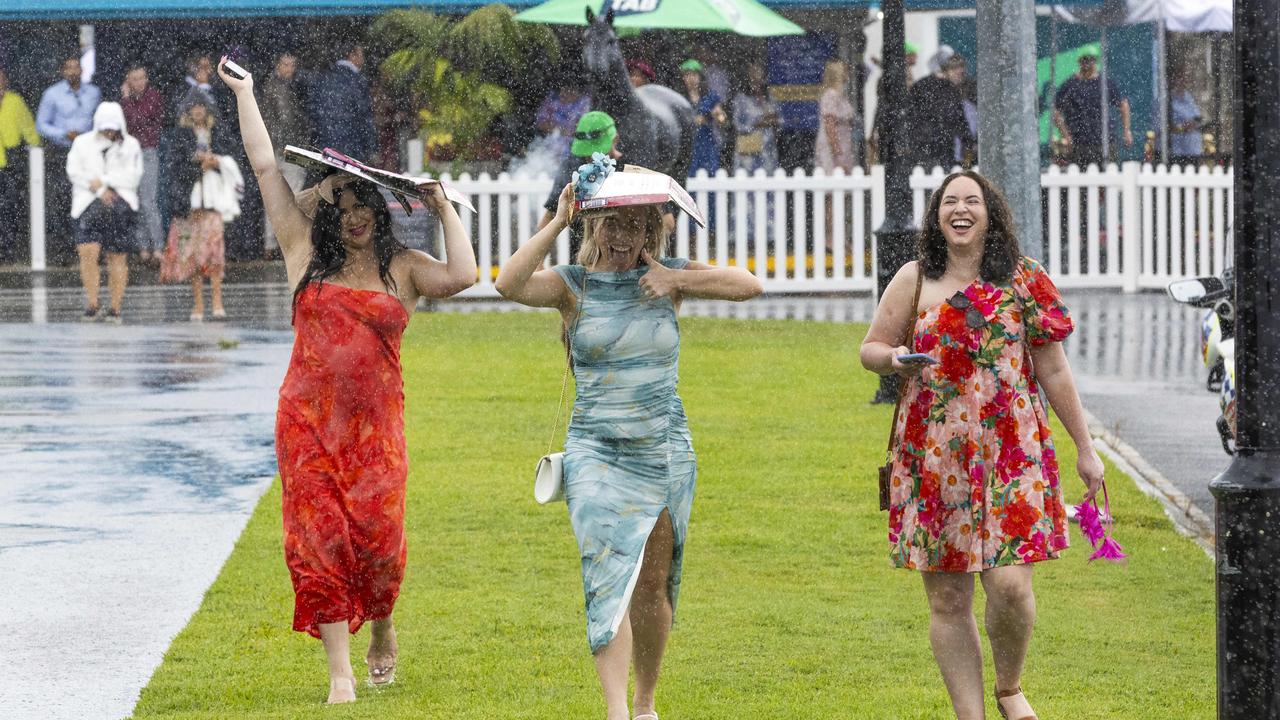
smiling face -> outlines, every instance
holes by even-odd
[[[599,258],[594,264],[598,270],[622,271],[632,269],[638,265],[641,252],[653,234],[654,206],[627,206],[603,213],[588,219],[591,224],[591,241],[599,252]],[[650,247],[650,252],[656,254],[656,250]]]
[[[942,190],[943,194],[938,209],[938,219],[941,230],[949,249],[961,249],[973,246],[981,247],[985,240],[988,228],[988,211],[982,188],[972,178],[961,176],[954,179]]]
[[[339,194],[337,205],[340,212],[340,240],[349,251],[366,249],[372,245],[375,226],[375,214],[373,209],[368,207],[353,191],[344,191]]]

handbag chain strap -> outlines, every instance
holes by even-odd
[[[588,281],[586,271],[584,266],[581,297],[577,299],[576,315],[572,333],[568,333],[568,328],[562,324],[562,328],[565,332],[566,362],[562,380],[560,396],[549,439],[547,449],[544,455],[550,454],[557,436],[560,419],[564,407],[567,390],[567,384],[573,361],[572,350],[572,336],[576,334],[584,308]]]
[[[898,396],[890,428],[886,452],[886,461],[891,461],[894,447],[895,433],[903,398],[905,394],[905,383],[899,379]],[[919,312],[918,307],[923,281],[923,269],[918,262],[917,277],[914,294],[911,306],[911,312],[912,324],[908,331],[909,347],[914,352],[914,330],[915,320]]]

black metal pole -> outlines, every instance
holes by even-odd
[[[1237,454],[1228,469],[1210,484],[1216,508],[1217,673],[1219,720],[1280,720],[1280,261],[1280,136],[1280,38],[1274,29],[1280,25],[1280,5],[1272,0],[1234,0],[1235,91],[1234,96],[1235,279],[1236,309]]]
[[[881,98],[880,156],[885,167],[885,219],[877,231],[877,293],[881,297],[886,286],[902,265],[913,259],[917,230],[911,216],[912,200],[909,182],[911,170],[906,122],[907,98],[907,71],[905,59],[905,24],[903,0],[884,0],[881,6],[883,14],[883,51],[884,92]],[[890,403],[897,401],[899,385],[897,375],[883,376],[873,402]]]

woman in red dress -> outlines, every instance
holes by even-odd
[[[456,212],[437,186],[426,204],[443,222],[448,263],[402,245],[393,237],[385,200],[373,184],[333,174],[313,189],[315,209],[300,205],[278,169],[276,157],[253,94],[251,76],[242,80],[229,76],[220,63],[219,75],[236,94],[243,142],[261,189],[265,210],[279,240],[293,294],[295,346],[280,396],[275,439],[282,483],[285,556],[295,591],[294,629],[321,638],[327,655],[330,680],[329,704],[355,701],[355,682],[349,656],[349,637],[368,619],[372,633],[366,659],[372,685],[392,682],[398,649],[391,615],[403,574],[406,552],[403,520],[407,469],[400,346],[401,336],[420,297],[446,298],[475,283],[478,271],[472,247]]]

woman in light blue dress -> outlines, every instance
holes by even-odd
[[[555,218],[520,248],[503,267],[496,284],[502,296],[529,306],[558,308],[570,339],[577,394],[564,451],[565,496],[580,551],[587,617],[587,634],[611,720],[628,720],[627,685],[633,658],[636,681],[632,700],[636,720],[656,720],[654,698],[659,670],[676,603],[696,475],[696,458],[676,382],[680,342],[677,313],[683,297],[745,300],[762,292],[759,280],[742,268],[719,268],[683,259],[657,259],[666,240],[658,204],[585,211],[584,238],[577,264],[540,269],[558,234],[566,227],[574,197],[572,184],[561,193]]]

